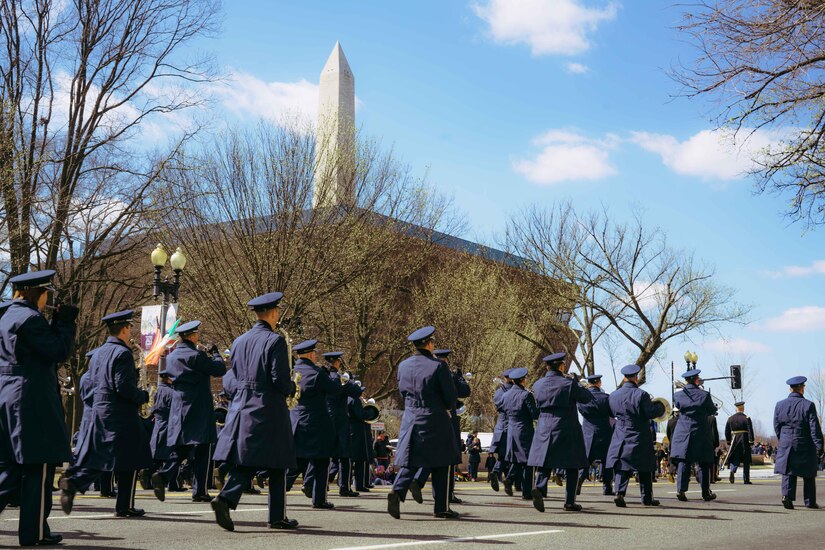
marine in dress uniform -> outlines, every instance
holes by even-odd
[[[433,326],[418,329],[408,336],[417,353],[405,359],[398,365],[399,390],[405,401],[395,458],[398,473],[388,496],[388,512],[396,519],[400,519],[400,504],[405,498],[418,468],[427,468],[431,471],[434,500],[434,515],[439,518],[452,519],[458,518],[459,514],[449,508],[449,480],[450,466],[455,464],[459,451],[450,415],[457,398],[451,374],[447,365],[434,356]]]
[[[642,369],[637,365],[627,365],[621,369],[624,379],[621,386],[609,395],[609,405],[616,422],[607,455],[606,467],[614,469],[616,495],[613,502],[619,507],[626,507],[625,496],[629,480],[634,471],[638,473],[642,503],[646,506],[659,506],[659,501],[653,498],[652,475],[656,468],[656,460],[654,446],[654,435],[650,428],[650,420],[664,414],[664,404],[654,403],[648,393],[638,387],[638,374]]]
[[[137,371],[129,342],[133,313],[132,309],[106,315],[101,321],[107,326],[109,335],[104,344],[97,349],[90,363],[91,378],[95,387],[92,424],[88,434],[78,452],[77,462],[69,468],[60,483],[61,493],[61,505],[66,515],[71,512],[76,492],[84,492],[102,472],[115,472],[118,488],[115,512],[118,517],[138,517],[144,515],[144,510],[135,508],[134,501],[138,471],[153,466],[148,434],[140,414],[140,406],[148,402],[149,398],[148,392],[137,387]]]
[[[509,470],[509,466],[505,460],[507,434],[506,436],[507,419],[502,407],[505,392],[511,388],[513,384],[509,376],[511,369],[508,369],[502,373],[503,383],[498,386],[494,393],[493,402],[497,412],[497,419],[489,449],[490,455],[495,455],[496,459],[492,469],[489,473],[489,479],[492,489],[497,492],[499,491],[499,482],[502,481],[502,474]],[[512,482],[504,479],[505,485],[505,490],[509,496],[512,496]]]
[[[736,472],[740,463],[742,463],[744,484],[751,484],[750,477],[750,467],[752,459],[751,448],[754,442],[754,433],[751,419],[744,412],[745,401],[739,401],[734,404],[737,410],[727,421],[725,429],[725,436],[729,449],[727,460],[730,470],[729,482],[734,484]]]
[[[47,520],[52,506],[51,490],[56,465],[71,460],[70,440],[66,428],[57,375],[58,363],[67,360],[73,349],[78,309],[67,305],[59,305],[50,324],[42,314],[47,302],[54,271],[47,270],[18,275],[10,279],[14,300],[0,306],[0,513],[9,504],[19,504],[18,540],[21,545],[56,545],[63,539],[58,533],[51,533]]]
[[[299,357],[294,366],[294,371],[301,374],[300,385],[301,389],[300,398],[296,406],[290,411],[297,461],[297,466],[288,473],[288,490],[292,486],[299,475],[303,475],[304,494],[312,499],[312,508],[323,509],[333,509],[334,505],[327,500],[329,465],[337,440],[337,433],[330,415],[327,401],[330,396],[341,395],[343,389],[337,373],[332,377],[322,366],[316,364],[317,358],[317,340],[308,340],[293,346],[293,353]]]
[[[152,484],[157,498],[163,501],[166,478],[168,473],[177,471],[177,466],[184,457],[192,456],[192,502],[211,502],[212,497],[207,494],[208,480],[210,476],[213,446],[217,440],[211,384],[211,377],[223,377],[228,369],[215,344],[210,348],[209,353],[198,349],[200,321],[194,320],[178,326],[175,333],[181,338],[166,360],[166,371],[172,382],[173,389],[167,434],[167,444],[175,450],[175,457],[153,474]]]
[[[588,403],[579,404],[577,408],[583,419],[582,428],[587,458],[590,465],[599,463],[604,495],[613,495],[613,470],[605,465],[613,431],[613,418],[609,403],[609,395],[602,390],[601,375],[591,375],[586,378],[590,386],[588,390],[593,396],[593,400]],[[580,470],[577,494],[579,494],[583,483],[587,478],[590,470],[589,466]]]
[[[803,477],[803,495],[805,506],[809,508],[819,508],[816,499],[816,489],[815,480],[819,459],[825,451],[823,445],[823,436],[815,404],[804,398],[806,376],[797,376],[787,380],[786,384],[790,386],[791,392],[787,398],[777,402],[774,413],[774,428],[779,441],[775,459],[775,473],[782,474],[782,503],[785,508],[793,510],[796,496],[797,477]]]
[[[255,297],[247,303],[259,319],[252,328],[233,342],[230,354],[233,375],[231,383],[235,389],[223,429],[217,442],[214,458],[232,465],[225,484],[219,495],[211,503],[218,524],[226,530],[235,530],[229,510],[237,507],[242,493],[250,484],[257,471],[264,469],[269,471],[269,527],[279,529],[297,529],[298,522],[286,517],[286,469],[295,467],[295,449],[286,398],[295,393],[295,384],[292,380],[285,339],[274,331],[280,318],[279,302],[284,296],[279,291]]]
[[[674,405],[679,408],[680,418],[674,429],[670,443],[671,457],[678,459],[677,474],[677,500],[687,501],[686,492],[688,488],[693,463],[698,463],[697,475],[701,488],[703,501],[715,500],[716,495],[710,491],[711,467],[716,458],[707,418],[716,414],[716,408],[709,393],[698,386],[702,383],[699,369],[692,369],[682,374],[686,382],[685,387],[674,394]]]
[[[348,411],[348,398],[358,398],[361,393],[361,389],[349,375],[342,376],[341,372],[343,352],[334,351],[321,354],[327,363],[330,378],[341,385],[341,392],[337,394],[331,394],[327,396],[327,402],[328,410],[334,426],[334,438],[335,442],[332,452],[331,472],[335,472],[338,476],[339,496],[346,497],[359,497],[358,492],[351,490],[353,467],[351,426]]]
[[[578,476],[579,470],[589,465],[582,429],[578,417],[577,405],[591,403],[594,399],[593,394],[579,385],[577,376],[564,376],[563,366],[566,353],[558,353],[543,357],[548,373],[533,385],[533,395],[540,414],[529,452],[528,466],[533,467],[542,473],[542,477],[536,476],[536,481],[531,494],[534,506],[539,511],[544,512],[543,498],[547,490],[547,481],[552,470],[565,470],[566,493],[564,507],[564,511],[581,511],[581,506],[575,503]]]
[[[506,483],[515,483],[521,487],[523,500],[533,500],[532,495],[534,472],[533,468],[528,467],[531,448],[534,437],[534,421],[539,418],[539,412],[533,394],[524,387],[524,379],[528,373],[527,368],[517,368],[510,371],[510,375],[513,385],[503,396],[502,408],[507,419],[505,461],[510,464]]]

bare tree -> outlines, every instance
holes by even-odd
[[[685,86],[688,96],[711,96],[719,107],[716,114],[719,127],[727,129],[742,142],[757,130],[772,130],[776,143],[757,152],[753,172],[759,190],[791,195],[787,214],[810,225],[822,224],[825,220],[825,106],[822,99],[825,82],[822,71],[825,66],[825,4],[808,0],[701,0],[691,4],[679,29],[688,35],[699,51],[694,65],[680,68],[675,77]]]
[[[825,369],[818,361],[817,366],[808,379],[806,386],[806,397],[816,404],[817,412],[821,422],[823,417],[823,412],[825,409]]]

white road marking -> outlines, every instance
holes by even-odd
[[[564,530],[544,530],[542,531],[522,532],[501,534],[485,535],[469,537],[462,537],[437,540],[414,541],[410,542],[375,545],[334,548],[333,550],[371,550],[406,547],[422,545],[445,544],[460,542],[468,542],[495,539],[506,539],[527,536],[534,536],[546,534],[560,533]]]

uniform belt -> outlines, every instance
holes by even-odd
[[[8,365],[6,366],[0,366],[0,375],[23,376],[26,372],[26,368],[22,365]]]

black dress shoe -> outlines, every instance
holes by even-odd
[[[643,505],[646,506],[658,506],[660,505],[660,501],[656,499],[653,499],[647,502],[643,502]]]
[[[451,496],[449,502],[452,504],[463,504],[463,500],[455,496]]]
[[[566,504],[568,503],[564,504],[564,510],[567,511],[573,511],[577,512],[582,510],[582,506],[578,504]]]
[[[215,499],[211,502],[211,506],[215,514],[216,523],[224,529],[230,531],[234,531],[234,524],[230,516],[230,511],[229,504],[219,497]]]
[[[344,497],[350,498],[351,497],[358,497],[361,495],[358,492],[349,490],[343,490],[339,491],[339,496]]]
[[[735,481],[735,476],[734,472],[731,472],[729,476],[729,480],[732,485]]]
[[[711,501],[716,499],[717,495],[714,493],[710,492],[710,493],[703,495],[702,498],[705,501]]]
[[[821,507],[816,503],[811,503],[813,504],[808,504],[807,503],[806,508],[813,509],[818,509]]]
[[[256,483],[258,487],[262,489],[266,487],[265,479],[264,477],[260,475],[256,475]]]
[[[260,495],[262,492],[258,489],[254,487],[250,487],[244,491],[245,494]]]
[[[624,508],[626,507],[626,503],[624,499],[624,495],[618,494],[614,497],[614,502],[617,507]]]
[[[554,473],[552,477],[553,481],[560,487],[564,485],[564,481],[558,473]]]
[[[304,484],[301,489],[304,495],[308,498],[312,498],[312,492],[311,488],[308,484]]]
[[[500,489],[499,482],[497,474],[491,474],[489,478],[489,480],[491,487],[495,492],[499,492]]]
[[[583,478],[579,478],[577,481],[576,494],[577,496],[581,494],[581,490],[585,480]]]
[[[423,498],[422,494],[421,487],[416,480],[413,480],[409,487],[409,491],[414,500],[421,505],[423,502]]]
[[[505,478],[503,481],[505,492],[508,496],[513,496],[513,482],[510,480]]]
[[[794,509],[794,505],[792,500],[786,497],[782,497],[782,502],[783,506],[787,509],[792,510]]]
[[[151,477],[151,481],[153,492],[158,501],[165,502],[165,489],[166,483],[164,477],[159,472],[155,472]]]
[[[212,496],[207,494],[208,495],[203,495],[193,496],[192,498],[192,502],[204,502],[204,503],[213,501],[215,497]]]
[[[677,491],[676,495],[678,500],[683,502],[687,502],[688,500],[684,492],[682,491]]]
[[[77,489],[71,481],[65,478],[60,478],[59,484],[61,491],[60,501],[63,512],[67,515],[71,513],[75,496],[77,492]]]
[[[399,495],[395,491],[391,491],[388,495],[388,513],[396,519],[400,519],[400,499]]]
[[[298,525],[299,525],[297,520],[294,520],[286,518],[285,519],[275,523],[269,523],[268,527],[272,529],[285,529],[283,530],[292,529],[297,529]]]
[[[445,511],[447,512],[442,512],[434,513],[434,517],[444,519],[457,519],[461,516],[458,512],[451,510]]]
[[[36,542],[33,546],[49,546],[58,545],[62,542],[63,538],[61,534],[55,533],[51,533],[50,535],[43,538]],[[27,546],[26,544],[21,546]]]
[[[334,509],[335,505],[329,502],[325,502],[325,503],[318,504],[314,504],[313,503],[312,508],[317,509],[325,509],[329,510],[330,509]]]
[[[134,508],[130,508],[125,510],[120,511],[116,511],[116,517],[122,517],[120,518],[129,517],[141,517],[145,515],[145,511],[142,509]]]
[[[139,478],[139,482],[143,490],[149,490],[151,483],[151,471],[147,469],[140,470]]]
[[[540,512],[545,512],[545,507],[543,499],[541,492],[538,488],[533,488],[532,493],[532,501],[535,509]]]
[[[748,480],[749,481],[744,481],[744,484],[746,485],[750,485],[754,484],[752,482]]]

